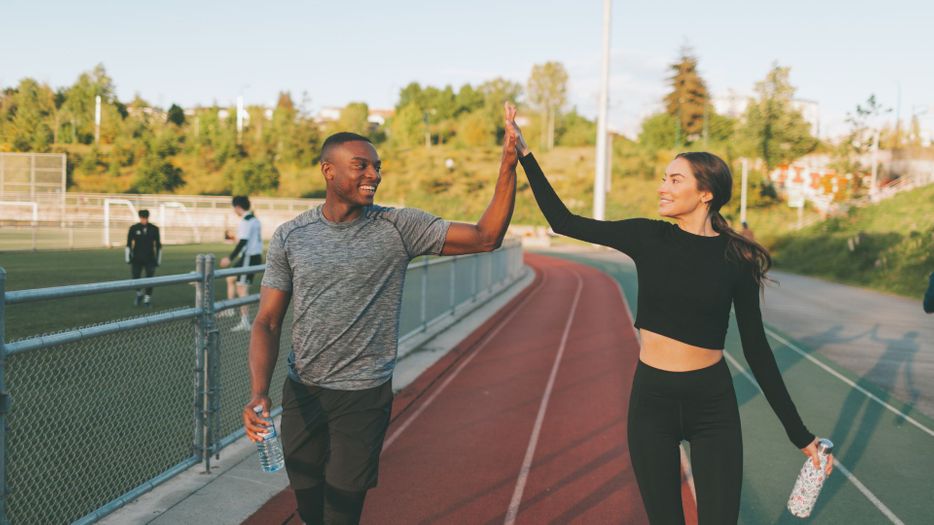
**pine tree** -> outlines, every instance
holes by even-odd
[[[704,130],[705,109],[709,103],[709,95],[706,85],[697,70],[698,61],[690,47],[685,46],[681,48],[679,60],[670,66],[672,74],[669,78],[672,91],[664,98],[666,112],[675,118],[679,125],[679,143],[696,141]]]

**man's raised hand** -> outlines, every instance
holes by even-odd
[[[505,129],[503,149],[503,165],[507,165],[513,167],[517,164],[518,160],[517,151],[517,143],[519,134],[518,129],[515,123],[516,107],[511,104],[508,101],[504,103],[505,121]]]

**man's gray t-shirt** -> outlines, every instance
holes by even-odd
[[[392,377],[396,357],[403,286],[408,263],[416,256],[441,253],[450,223],[423,211],[409,208],[395,209],[373,205],[366,207],[355,221],[335,224],[324,217],[320,206],[305,212],[278,228],[270,242],[262,286],[291,292],[293,309],[292,352],[289,357],[289,376],[300,383],[338,390],[360,390],[379,386]]]

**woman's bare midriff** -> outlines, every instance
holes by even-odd
[[[722,359],[723,351],[705,348],[688,344],[644,329],[640,329],[641,339],[641,347],[639,359],[644,363],[652,367],[668,371],[680,372],[696,370],[711,366],[715,364]]]

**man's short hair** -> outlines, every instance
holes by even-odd
[[[234,196],[232,200],[232,206],[241,208],[244,210],[249,210],[251,206],[250,199],[246,196]]]
[[[350,132],[337,132],[326,138],[322,146],[321,155],[321,162],[327,161],[329,152],[332,148],[347,142],[358,141],[363,141],[372,144],[371,140],[368,138],[359,134]]]
[[[141,209],[138,213],[138,217],[141,218],[149,218],[150,213],[149,210],[145,209]]]

